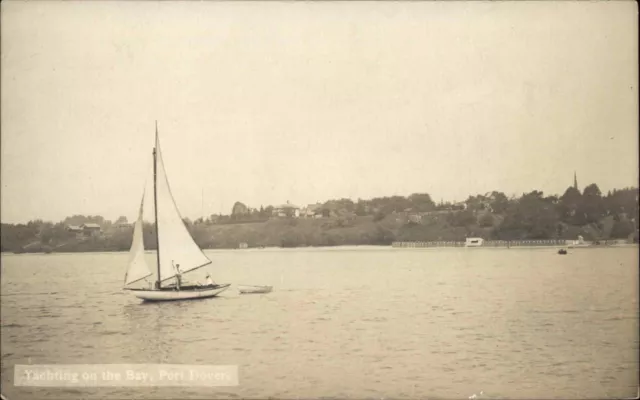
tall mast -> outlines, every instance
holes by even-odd
[[[157,249],[157,281],[156,283],[157,289],[161,289],[160,264],[160,258],[158,222],[158,216],[157,193],[157,150],[156,146],[158,145],[158,135],[157,120],[156,122],[156,128],[155,143],[153,151],[153,160],[154,182],[154,204],[155,222],[155,226]]]

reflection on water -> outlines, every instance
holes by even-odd
[[[301,397],[368,398],[506,398],[607,398],[636,395],[638,380],[638,325],[637,248],[576,250],[567,256],[558,256],[553,249],[307,249],[210,252],[216,282],[274,285],[274,292],[264,295],[239,295],[234,287],[218,298],[183,302],[145,303],[120,290],[127,254],[2,255],[2,387],[9,398],[293,398]],[[121,363],[155,363],[239,365],[240,383],[237,387],[203,388],[94,388],[13,388],[13,364],[36,364]]]

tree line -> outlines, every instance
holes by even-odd
[[[574,238],[580,232],[588,231],[609,238],[627,238],[638,233],[638,188],[615,189],[604,195],[596,184],[590,184],[581,192],[574,186],[568,187],[561,196],[547,195],[537,190],[510,197],[499,191],[471,195],[463,202],[434,202],[429,193],[415,193],[408,196],[377,197],[365,200],[333,199],[314,206],[316,215],[322,219],[315,223],[297,223],[292,219],[283,225],[270,222],[274,206],[251,208],[240,202],[235,203],[229,215],[214,215],[192,221],[185,218],[185,224],[200,247],[235,247],[238,241],[251,242],[256,245],[281,245],[287,247],[303,245],[386,244],[394,240],[464,240],[464,236],[480,236],[490,239],[508,240]],[[132,230],[123,216],[113,223],[100,216],[73,215],[57,223],[33,220],[23,224],[1,224],[1,251],[120,251],[129,249]],[[69,230],[69,226],[76,226],[94,222],[102,227],[102,234],[97,237],[85,237]],[[146,222],[143,229],[146,248],[155,249],[155,226]],[[236,228],[223,230],[222,225],[252,223],[262,223],[262,230]]]

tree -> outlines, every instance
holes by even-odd
[[[469,196],[469,198],[464,202],[467,206],[467,210],[474,212],[486,209],[485,204],[490,200],[486,197],[482,195],[479,194],[475,196]]]
[[[248,209],[246,205],[238,201],[233,204],[231,215],[232,219],[236,220],[248,214]]]
[[[593,183],[587,186],[586,186],[583,192],[583,196],[585,197],[589,197],[591,196],[601,198],[602,195],[600,190],[597,184]]]
[[[579,213],[582,202],[582,196],[578,190],[571,185],[560,198],[557,207],[558,212],[560,217],[563,221],[577,225],[582,225],[586,222],[583,214]]]
[[[359,216],[363,216],[367,214],[366,210],[366,206],[365,202],[359,199],[355,207],[355,214]]]
[[[616,221],[613,226],[610,234],[612,238],[627,238],[633,231],[633,223],[627,219],[623,221]]]
[[[67,225],[75,225],[77,226],[88,223],[94,223],[100,225],[104,225],[105,221],[103,217],[98,215],[94,216],[90,215],[86,216],[82,215],[73,215],[75,216],[67,217],[63,222]]]
[[[479,221],[479,225],[482,227],[489,227],[493,226],[494,220],[493,215],[490,213],[486,213],[480,217]]]
[[[431,197],[428,193],[414,193],[409,196],[408,200],[413,211],[418,212],[426,212],[435,209],[435,204]]]
[[[509,204],[509,200],[503,192],[493,191],[490,196],[490,205],[494,213],[501,214],[505,212]]]
[[[524,195],[507,209],[506,215],[504,220],[496,232],[497,237],[505,239],[548,239],[557,236],[557,216],[553,205],[548,199],[543,197],[543,192],[538,191],[534,191]]]
[[[476,218],[471,210],[465,210],[458,212],[454,213],[450,213],[447,218],[448,222],[453,226],[462,227],[467,227],[476,223]]]
[[[600,220],[605,213],[604,203],[601,195],[601,191],[595,183],[585,186],[582,197],[582,201],[578,209],[578,213],[584,215],[587,223],[594,223]]]
[[[389,245],[395,240],[395,236],[393,232],[389,229],[383,227],[377,224],[375,232],[371,240],[372,244],[381,245]]]
[[[556,224],[556,237],[557,239],[562,238],[565,231],[565,227],[562,222],[561,224],[560,222]]]
[[[638,207],[638,188],[625,188],[620,190],[615,190],[604,198],[603,201],[604,208],[611,214],[615,216],[622,213],[626,214],[631,218],[635,218],[637,221]]]
[[[406,198],[402,196],[393,196],[389,197],[373,198],[370,203],[373,209],[377,209],[377,211],[381,211],[386,214],[390,214],[394,212],[400,212],[406,209],[411,207],[411,202]]]
[[[374,215],[373,221],[376,222],[383,220],[386,216],[386,214],[384,212],[380,211]]]

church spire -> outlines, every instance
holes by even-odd
[[[578,189],[577,176],[575,170],[574,172],[574,187],[577,191]]]

